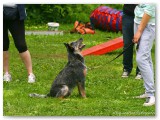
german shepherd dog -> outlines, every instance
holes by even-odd
[[[65,47],[67,48],[68,56],[68,62],[64,68],[58,75],[53,82],[53,83],[51,87],[50,92],[46,95],[42,95],[34,93],[28,95],[31,97],[39,97],[43,98],[48,97],[52,97],[63,98],[67,97],[72,94],[71,93],[73,89],[77,84],[79,93],[84,99],[86,97],[85,88],[85,80],[87,69],[84,63],[84,59],[82,55],[81,56],[81,51],[85,46],[86,45],[82,43],[83,41],[83,40],[81,37],[79,40],[72,42],[68,44],[69,43],[64,43]]]

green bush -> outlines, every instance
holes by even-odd
[[[86,22],[90,21],[89,19],[91,12],[99,6],[102,4],[28,4],[26,5],[27,17],[26,24],[30,26],[33,25],[40,25],[45,24],[49,22],[70,23],[72,23],[76,20]],[[116,9],[122,9],[122,5],[120,4],[108,4],[105,6],[109,6]]]

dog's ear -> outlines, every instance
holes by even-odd
[[[64,43],[64,44],[67,49],[67,51],[73,51],[73,49],[68,43]]]
[[[81,38],[77,41],[83,41],[83,38]]]
[[[81,40],[83,41],[83,38],[78,39]]]
[[[65,47],[68,49],[72,48],[71,47],[70,44],[66,43],[64,43]]]
[[[65,47],[68,48],[69,44],[68,43],[64,43]]]

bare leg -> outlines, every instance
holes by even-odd
[[[28,72],[28,76],[31,72],[32,74],[32,63],[30,53],[28,50],[22,53],[20,53],[20,56],[25,65]]]
[[[11,77],[10,73],[9,72],[9,52],[7,51],[3,51],[3,71],[4,73],[3,80],[7,82],[10,82],[12,78]]]
[[[7,51],[3,51],[3,69],[4,73],[9,73],[9,52]]]

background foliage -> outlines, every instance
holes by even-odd
[[[26,24],[28,25],[32,25],[45,24],[49,22],[69,23],[73,23],[76,20],[80,21],[87,22],[89,21],[89,17],[92,11],[102,4],[26,4],[27,17]],[[121,10],[122,8],[122,4],[106,4],[106,6],[109,6],[113,8]]]

